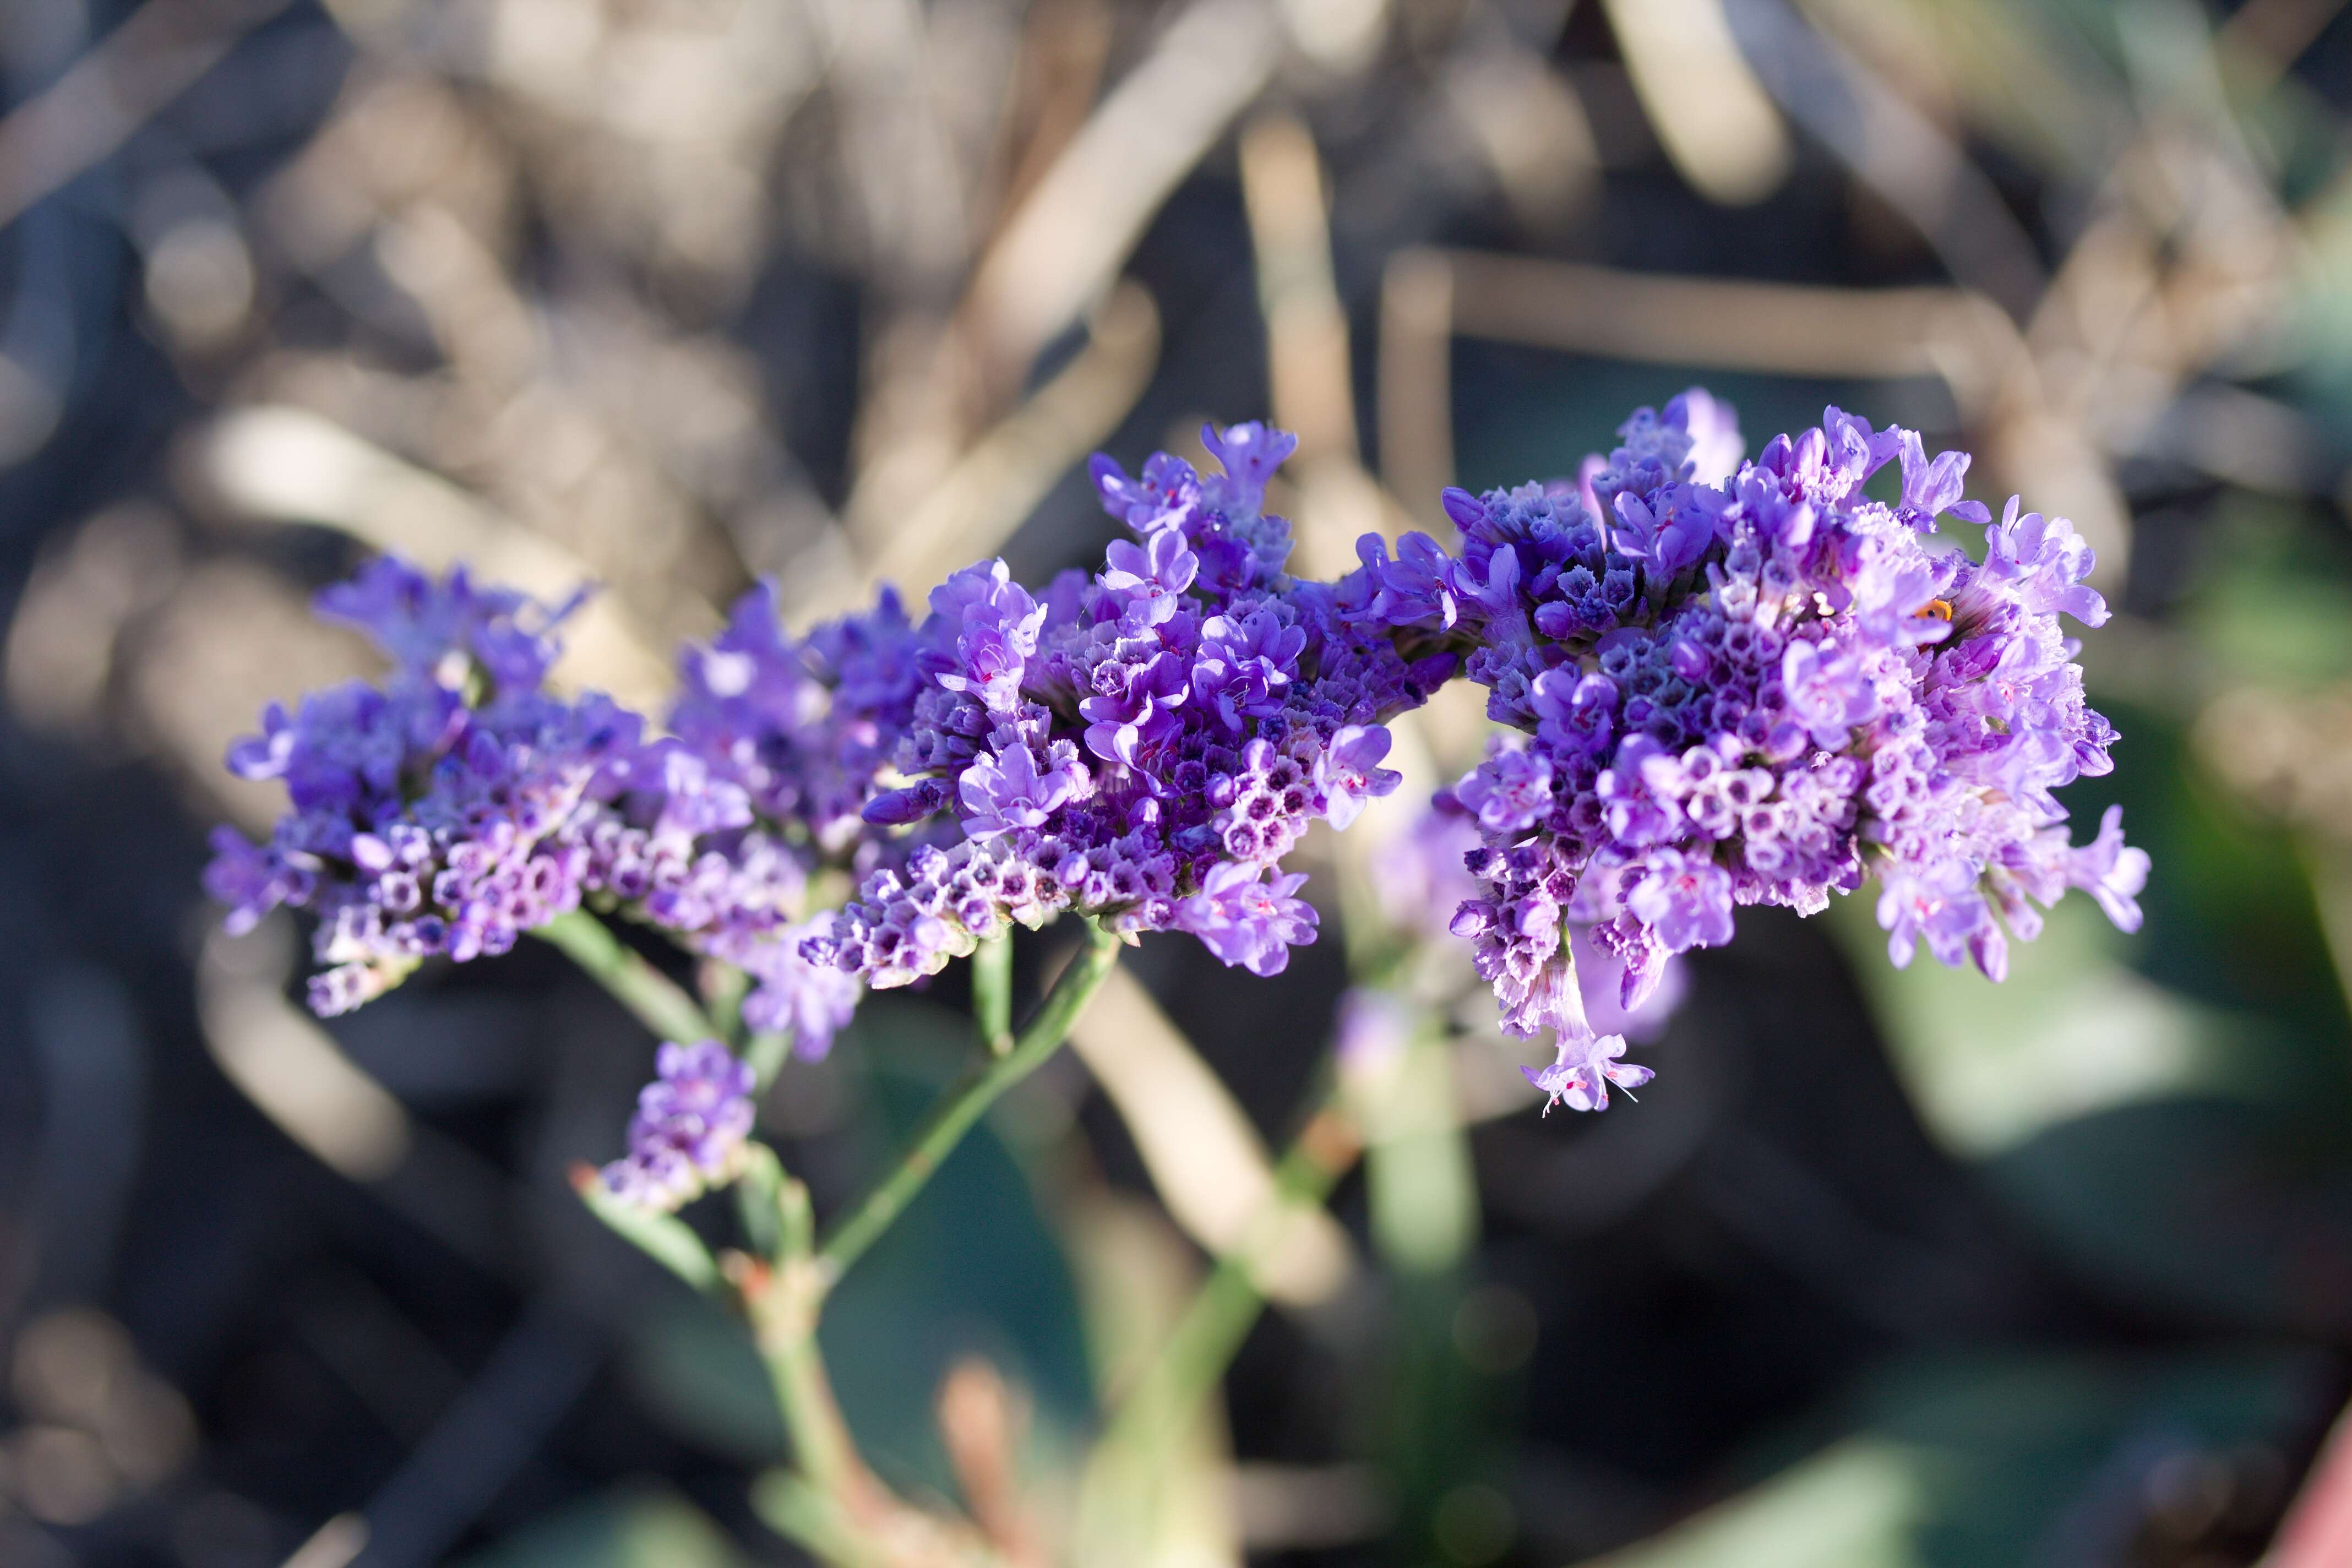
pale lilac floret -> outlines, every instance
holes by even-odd
[[[2126,932],[2137,932],[2143,916],[2136,897],[2145,889],[2151,863],[2147,851],[2123,844],[2120,805],[2110,805],[2104,815],[2100,831],[2093,842],[2070,852],[2066,876],[2069,885],[2089,892],[2117,928]]]
[[[1286,969],[1291,947],[1312,942],[1318,919],[1313,908],[1294,896],[1307,879],[1301,873],[1279,874],[1264,879],[1256,867],[1226,862],[1211,868],[1199,892],[1177,903],[1175,926],[1198,937],[1223,964],[1244,967],[1265,978]]]
[[[1788,710],[1795,722],[1806,729],[1814,745],[1828,752],[1843,748],[1853,729],[1877,715],[1878,706],[1874,683],[1862,656],[1853,650],[1834,648],[1825,654],[1822,644],[1801,640],[1790,643],[1783,655],[1782,679]]]
[[[1619,1060],[1629,1047],[1622,1035],[1579,1036],[1561,1035],[1555,1062],[1542,1068],[1524,1068],[1520,1070],[1529,1082],[1547,1095],[1545,1111],[1560,1103],[1579,1111],[1606,1110],[1611,1084],[1629,1092],[1652,1081],[1654,1076],[1651,1069]]]
[[[1643,863],[1643,874],[1626,895],[1626,906],[1649,927],[1670,952],[1727,944],[1732,937],[1733,881],[1728,870],[1706,857],[1673,848],[1654,849]]]
[[[1317,782],[1327,802],[1324,816],[1335,828],[1344,830],[1352,825],[1370,799],[1391,795],[1402,782],[1402,774],[1378,765],[1388,754],[1392,742],[1389,731],[1378,726],[1348,725],[1337,731],[1317,762]]]
[[[794,1054],[804,1059],[821,1059],[828,1054],[835,1037],[850,1022],[865,991],[858,980],[833,966],[810,963],[802,952],[803,943],[830,931],[835,917],[829,909],[778,931],[771,937],[732,956],[757,984],[743,1004],[743,1021],[755,1031],[789,1033]]]
[[[1066,741],[1049,748],[1049,764],[1042,768],[1028,744],[1016,742],[996,753],[979,755],[959,782],[967,837],[978,840],[1019,828],[1042,826],[1056,809],[1083,791],[1088,782],[1086,768]]]

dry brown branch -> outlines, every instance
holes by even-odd
[[[1278,1215],[1278,1225],[1257,1255],[1260,1285],[1269,1298],[1294,1306],[1326,1300],[1347,1279],[1354,1258],[1346,1235],[1324,1210],[1275,1206],[1271,1159],[1245,1113],[1139,983],[1120,969],[1113,973],[1072,1032],[1072,1045],[1120,1113],[1170,1215],[1211,1254],[1223,1254],[1242,1244],[1263,1215]]]
[[[1043,1568],[1047,1559],[1035,1522],[1022,1494],[1018,1453],[1028,1421],[1027,1405],[987,1361],[971,1356],[958,1363],[942,1382],[936,1402],[937,1420],[943,1445],[974,1521],[1011,1568]]]
[[[1451,375],[1451,342],[1454,312],[1453,268],[1442,255],[1423,250],[1408,250],[1392,257],[1384,273],[1381,305],[1377,395],[1381,460],[1384,482],[1418,523],[1433,527],[1444,516],[1437,497],[1454,479]]]
[[[1981,433],[1985,458],[1993,474],[2074,520],[2098,552],[2102,584],[2117,582],[2128,555],[2128,521],[2104,458],[2073,418],[2052,418],[2039,365],[2004,311],[1984,297],[1948,288],[1865,289],[1675,277],[1479,252],[1426,250],[1399,262],[1406,300],[1383,319],[1419,371],[1417,385],[1407,365],[1383,374],[1384,426],[1424,422],[1443,398],[1425,379],[1444,368],[1434,314],[1441,301],[1450,311],[1444,335],[1457,334],[1643,363],[1719,366],[1801,376],[1939,379],[1948,387],[1962,425]],[[1434,437],[1423,436],[1420,461],[1429,462]]]
[[[1728,205],[1749,205],[1767,197],[1785,180],[1794,156],[1785,124],[1733,38],[1721,0],[1606,0],[1607,14],[1648,117],[1675,169],[1708,199]]]
[[[1113,430],[1140,395],[1157,362],[1160,343],[1158,312],[1142,287],[1129,282],[1114,293],[1096,317],[1088,347],[953,464],[925,498],[874,532],[878,549],[856,591],[860,597],[885,581],[919,593],[971,560],[997,551],[1064,472]]]
[[[234,520],[335,526],[379,551],[396,552],[436,572],[466,563],[481,576],[558,603],[594,578],[588,565],[543,537],[499,516],[462,490],[314,414],[293,407],[247,408],[223,417],[191,450],[193,477]],[[672,683],[667,661],[611,595],[597,595],[567,624],[566,652],[554,675],[560,684],[601,689],[631,706],[657,709]]]
[[[1149,55],[1118,83],[1021,205],[978,268],[971,295],[983,384],[1006,375],[1016,381],[1042,347],[1080,315],[1088,301],[1108,286],[1153,213],[1268,81],[1277,57],[1279,32],[1260,0],[1193,0],[1160,37]]]

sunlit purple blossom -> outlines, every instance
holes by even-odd
[[[2147,867],[2111,817],[2091,846],[2069,846],[2053,791],[2080,774],[2107,772],[2114,730],[2087,706],[2060,613],[2095,626],[2105,606],[2085,582],[2092,556],[2068,525],[2010,507],[1999,521],[1965,496],[1966,455],[1929,456],[1916,435],[1830,408],[1819,427],[1775,439],[1741,465],[1727,407],[1689,393],[1661,413],[1637,411],[1609,456],[1586,462],[1578,481],[1443,498],[1462,540],[1450,556],[1423,536],[1360,547],[1363,567],[1334,590],[1358,617],[1390,628],[1410,658],[1452,647],[1489,696],[1488,715],[1528,739],[1500,745],[1451,792],[1486,835],[1475,891],[1454,919],[1513,1031],[1558,1030],[1570,1064],[1594,1034],[1569,977],[1575,929],[1622,967],[1622,999],[1638,1004],[1677,951],[1729,941],[1736,905],[1777,902],[1810,915],[1874,873],[1884,880],[1879,912],[1898,963],[1925,942],[1939,960],[2003,972],[2008,939],[2031,940],[2044,908],[2071,886],[2084,888],[2128,928]],[[1945,517],[1988,526],[1982,565],[1926,535]],[[1863,488],[1879,468],[1900,462],[1896,504],[1873,501]]]

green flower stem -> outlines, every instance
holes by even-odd
[[[757,1092],[762,1092],[773,1083],[790,1050],[793,1037],[789,1030],[755,1031],[749,1038],[740,1053],[743,1059],[753,1070]]]
[[[685,1043],[724,1037],[691,996],[623,942],[609,927],[585,910],[574,910],[537,929],[534,934],[558,948],[661,1038]]]
[[[1253,1243],[1261,1242],[1269,1230],[1261,1223],[1245,1226],[1242,1237],[1220,1258],[1156,1357],[1115,1415],[1102,1445],[1103,1453],[1140,1462],[1169,1450],[1218,1384],[1265,1306],[1253,1267]],[[1360,1136],[1335,1085],[1276,1164],[1270,1211],[1320,1206],[1362,1151]]]
[[[676,1216],[624,1201],[610,1193],[594,1169],[583,1163],[572,1169],[571,1183],[591,1213],[615,1233],[701,1293],[716,1294],[721,1280],[720,1269],[698,1235]]]
[[[1001,1058],[1010,1054],[1015,1043],[1012,1026],[1012,943],[1009,931],[982,942],[971,959],[971,975],[975,1019],[992,1056]]]
[[[940,1103],[889,1174],[841,1221],[818,1251],[817,1263],[827,1286],[839,1279],[901,1213],[980,1117],[1005,1092],[1034,1072],[1060,1047],[1083,1007],[1091,999],[1116,963],[1119,943],[1115,936],[1090,924],[1088,946],[1070,963],[1028,1026],[1006,1053],[994,1058]]]

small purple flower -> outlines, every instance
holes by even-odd
[[[1644,862],[1644,875],[1626,895],[1626,906],[1656,933],[1657,939],[1668,952],[1678,952],[1696,946],[1717,946],[1727,943],[1733,935],[1732,878],[1724,868],[1704,856],[1665,847],[1652,851]]]
[[[960,784],[966,836],[977,841],[1016,829],[1041,827],[1060,806],[1081,795],[1088,784],[1087,769],[1067,742],[1055,742],[1050,749],[1048,765],[1041,770],[1028,744],[1015,742],[996,754],[982,753],[962,774]]]
[[[1553,806],[1553,770],[1550,761],[1539,749],[1509,747],[1498,738],[1490,742],[1488,758],[1454,785],[1454,796],[1489,835],[1507,836],[1527,830],[1550,813]]]
[[[2105,624],[2109,615],[2103,596],[2084,583],[2095,566],[2095,553],[2065,518],[2046,519],[2039,512],[2019,515],[2020,500],[2012,495],[2000,521],[1989,529],[1982,581],[2009,587],[2030,614],[2041,615],[2066,614],[2093,628]]]
[[[368,632],[404,670],[454,687],[462,683],[464,665],[476,664],[499,690],[527,691],[539,687],[559,649],[548,634],[584,601],[584,590],[562,605],[549,607],[510,590],[476,588],[461,565],[438,581],[407,563],[387,555],[370,562],[351,582],[331,586],[319,594],[315,610],[323,618],[350,624]],[[446,663],[454,655],[460,663],[454,670]]]
[[[1164,601],[1190,587],[1199,573],[1199,558],[1187,548],[1181,529],[1160,529],[1153,531],[1142,544],[1122,540],[1113,541],[1107,549],[1107,567],[1097,579],[1105,589],[1119,595]],[[1151,616],[1147,624],[1157,624],[1165,615]]]
[[[1654,1076],[1651,1069],[1618,1060],[1629,1047],[1623,1036],[1562,1035],[1559,1039],[1555,1062],[1544,1068],[1521,1068],[1528,1080],[1548,1096],[1545,1111],[1560,1103],[1579,1111],[1606,1110],[1609,1087],[1612,1084],[1628,1091],[1649,1083]]]
[[[1294,895],[1306,880],[1304,874],[1277,874],[1262,880],[1258,866],[1225,861],[1212,867],[1199,890],[1175,906],[1175,926],[1197,936],[1223,964],[1244,966],[1262,977],[1278,973],[1286,966],[1290,947],[1313,942],[1317,929],[1316,910]]]
[[[1797,639],[1789,644],[1783,655],[1781,676],[1789,713],[1808,731],[1814,745],[1830,752],[1843,748],[1856,727],[1874,717],[1879,708],[1874,685],[1861,658],[1851,649],[1832,649],[1825,657],[1822,645]]]
[[[628,1154],[604,1168],[602,1180],[614,1195],[650,1208],[672,1212],[710,1186],[731,1179],[743,1144],[753,1126],[755,1079],[749,1066],[731,1056],[717,1039],[686,1045],[666,1041],[656,1052],[656,1078],[640,1092],[638,1109],[628,1128]]]
[[[1898,968],[1906,967],[1922,940],[1938,962],[1955,966],[1964,962],[1982,944],[1992,929],[1990,910],[1967,861],[1948,858],[1919,869],[1895,868],[1882,873],[1883,888],[1877,909],[1878,922],[1888,933],[1889,960]]]
[[[1265,485],[1281,464],[1297,450],[1298,437],[1254,421],[1218,429],[1213,424],[1204,425],[1201,435],[1203,445],[1242,492],[1248,504],[1254,507],[1262,497]]]
[[[1163,736],[1177,721],[1172,710],[1186,701],[1189,681],[1184,660],[1173,651],[1161,650],[1139,662],[1107,664],[1096,668],[1095,694],[1079,702],[1079,715],[1090,721],[1084,734],[1087,749],[1099,757],[1133,767],[1139,764],[1138,750],[1145,742]]]
[[[1947,513],[1980,525],[1990,522],[1990,512],[1982,503],[1963,500],[1966,475],[1971,460],[1968,453],[1948,450],[1930,461],[1916,431],[1899,431],[1899,452],[1903,482],[1895,515],[1916,529],[1934,532],[1937,517]]]
[[[1391,738],[1385,727],[1348,725],[1336,731],[1317,762],[1317,783],[1326,800],[1325,816],[1336,829],[1344,830],[1353,824],[1370,799],[1388,795],[1402,783],[1402,774],[1378,765],[1391,749]]]
[[[834,966],[812,964],[801,950],[809,940],[830,932],[835,914],[828,910],[803,922],[782,928],[774,936],[733,956],[758,984],[743,1002],[743,1020],[755,1030],[790,1032],[794,1054],[803,1059],[821,1059],[828,1054],[835,1036],[850,1022],[865,991],[856,979]]]
[[[2123,843],[2120,805],[2109,805],[2104,815],[2100,831],[2092,843],[2070,852],[2066,874],[2067,884],[2089,892],[2117,928],[2126,932],[2137,932],[2143,918],[2136,897],[2144,889],[2150,868],[2150,858],[2146,851]]]

